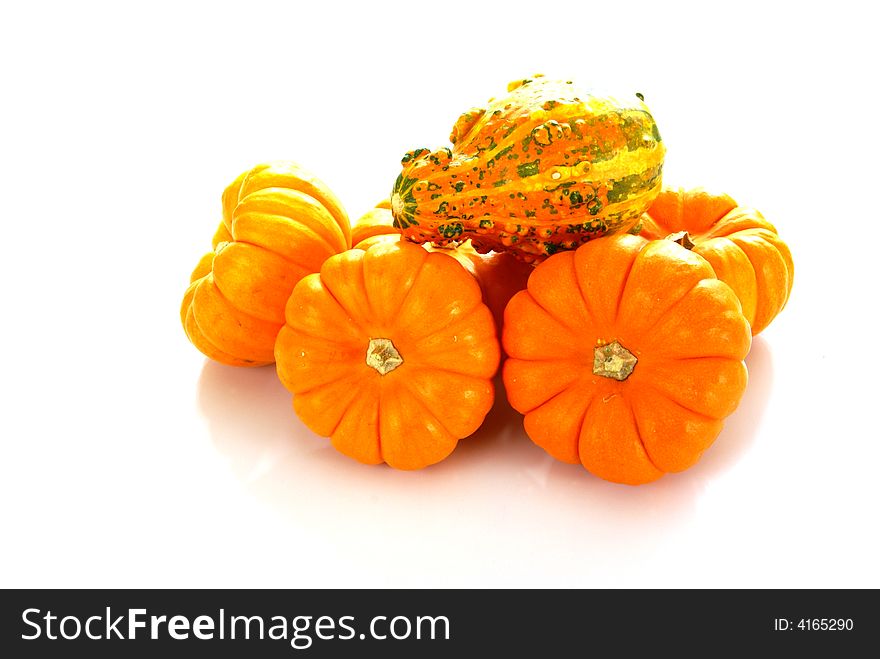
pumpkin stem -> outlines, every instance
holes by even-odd
[[[366,354],[366,364],[375,370],[383,376],[392,371],[404,363],[403,359],[391,340],[386,338],[371,338],[369,342]]]
[[[681,231],[670,234],[664,238],[670,240],[684,247],[690,251],[696,244],[691,240],[689,233],[686,231]]]
[[[594,355],[593,374],[620,381],[626,380],[633,371],[638,360],[633,354],[619,343],[615,341],[612,343],[594,348]]]

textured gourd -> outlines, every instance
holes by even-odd
[[[256,366],[274,361],[274,340],[284,321],[284,308],[293,287],[306,274],[317,272],[326,258],[350,247],[350,224],[346,213],[333,193],[315,176],[293,162],[278,162],[260,165],[240,175],[224,192],[222,198],[223,219],[212,240],[214,251],[203,256],[193,273],[181,307],[181,321],[190,340],[206,356],[229,365]]]
[[[691,189],[664,189],[643,217],[641,235],[650,239],[671,238],[708,260],[718,278],[730,285],[739,298],[754,336],[766,328],[787,303],[793,283],[794,265],[789,248],[779,237],[775,228],[756,209],[739,206],[729,195],[710,192],[701,188]]]
[[[422,245],[430,251],[440,251],[451,256],[461,263],[477,280],[481,288],[484,302],[492,312],[499,334],[502,326],[504,309],[512,296],[517,292],[525,288],[532,266],[516,258],[508,252],[493,252],[486,254],[477,253],[469,240],[455,245],[441,247],[428,244]],[[365,249],[378,242],[393,242],[400,239],[400,232],[394,225],[392,214],[388,202],[382,202],[357,220],[352,229],[352,241],[355,248]]]
[[[303,278],[295,287],[286,308],[286,323],[279,333],[275,347],[276,369],[282,382],[294,395],[293,406],[300,419],[316,433],[329,438],[336,450],[369,465],[384,462],[398,469],[417,469],[441,461],[451,453],[459,440],[478,429],[495,398],[492,380],[499,364],[499,345],[491,312],[482,302],[478,282],[452,257],[400,241],[383,241],[364,250],[353,249],[327,259],[319,272]]]
[[[655,122],[639,94],[625,100],[595,95],[567,81],[554,81],[538,76],[509,84],[507,96],[489,101],[488,107],[472,109],[461,116],[451,131],[452,149],[416,149],[403,156],[403,169],[394,186],[391,203],[396,224],[410,241],[443,244],[470,239],[479,252],[511,250],[526,261],[537,261],[559,250],[573,249],[593,238],[630,229],[660,191],[664,148]]]
[[[675,243],[625,234],[595,240],[574,251],[555,254],[534,269],[526,289],[513,297],[506,310],[502,343],[509,357],[502,372],[510,405],[525,415],[524,426],[529,437],[559,461],[578,463],[604,480],[637,485],[692,466],[720,432],[724,418],[735,410],[745,389],[748,375],[743,360],[750,348],[751,333],[732,288],[716,278],[708,261]]]

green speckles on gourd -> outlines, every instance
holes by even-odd
[[[493,157],[493,160],[497,160],[506,155],[513,149],[514,145],[511,144],[499,150]]]
[[[654,187],[660,174],[660,168],[658,167],[648,176],[638,173],[632,174],[611,182],[607,195],[608,202],[611,204],[621,202],[632,196],[639,194],[650,188]]]
[[[563,81],[547,81],[538,77],[513,82],[512,93],[489,101],[486,109],[472,109],[460,116],[453,129],[453,149],[430,152],[421,148],[407,155],[402,177],[417,180],[398,183],[392,203],[396,220],[409,240],[442,244],[472,238],[481,250],[511,248],[527,260],[538,260],[561,249],[571,249],[612,229],[629,230],[659,190],[659,175],[665,150],[647,107],[632,93],[622,100],[591,95]],[[422,225],[410,227],[416,219]]]
[[[454,240],[461,236],[463,232],[463,225],[459,221],[447,224],[442,224],[437,227],[438,232],[445,238],[448,240]]]
[[[517,166],[517,173],[520,178],[524,178],[536,175],[540,172],[540,158],[535,160],[522,163]]]
[[[407,152],[402,158],[400,163],[404,165],[416,159],[424,153],[430,151],[426,148],[420,148]]]

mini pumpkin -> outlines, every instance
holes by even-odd
[[[329,258],[318,273],[303,278],[295,287],[286,307],[286,323],[278,334],[275,350],[277,372],[283,384],[294,394],[293,406],[300,419],[317,434],[327,437],[338,451],[369,465],[384,462],[398,469],[418,469],[442,460],[451,453],[460,439],[473,433],[481,424],[494,399],[493,378],[499,364],[499,345],[490,311],[481,301],[481,291],[475,279],[453,257],[401,241],[382,241],[365,250],[353,249]]]
[[[509,83],[507,95],[489,101],[486,108],[474,108],[461,115],[451,131],[452,148],[433,150],[422,148],[408,152],[402,159],[403,168],[394,185],[391,202],[396,223],[408,240],[446,245],[471,238],[477,251],[511,251],[523,260],[538,261],[559,250],[573,249],[584,242],[606,234],[630,230],[660,191],[665,148],[654,120],[639,93],[624,99],[600,95],[566,80],[554,80],[539,75]]]
[[[663,190],[642,219],[641,235],[649,239],[670,238],[703,257],[711,264],[718,278],[730,285],[739,298],[754,335],[765,329],[787,303],[793,285],[794,265],[789,247],[779,237],[774,226],[756,209],[739,206],[729,195],[709,192],[701,188],[688,190],[667,188]]]
[[[503,344],[508,356],[502,373],[510,404],[525,416],[523,426],[531,439],[558,460],[579,464],[603,479],[632,485],[650,482],[668,472],[681,471],[693,465],[721,431],[723,419],[735,410],[746,386],[747,372],[743,360],[750,348],[751,336],[739,302],[730,287],[716,278],[708,261],[671,241],[651,241],[625,234],[595,240],[571,252],[559,252],[535,268],[525,290],[514,295],[505,312]]]
[[[212,359],[235,366],[257,366],[274,361],[274,340],[284,321],[284,308],[294,286],[304,275],[318,271],[325,258],[350,248],[350,226],[347,214],[333,193],[315,176],[292,162],[277,162],[260,165],[242,174],[224,191],[222,199],[223,219],[213,238],[214,251],[202,257],[193,273],[181,307],[181,320],[188,337],[199,350]]]

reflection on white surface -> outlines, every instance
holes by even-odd
[[[581,585],[585,575],[559,575],[559,567],[587,561],[607,561],[610,548],[615,566],[654,553],[667,536],[693,515],[702,494],[715,478],[735,465],[751,447],[772,386],[772,359],[765,341],[758,337],[747,359],[751,380],[740,407],[698,465],[684,473],[667,475],[656,483],[638,487],[615,485],[594,477],[579,466],[556,462],[530,441],[522,429],[521,416],[509,407],[500,384],[496,404],[478,433],[462,441],[454,453],[442,463],[417,472],[399,472],[385,466],[364,466],[336,452],[326,439],[315,436],[294,415],[289,394],[278,381],[273,368],[235,369],[206,361],[198,385],[198,405],[208,424],[213,442],[245,489],[276,512],[280,524],[305,527],[309,533],[323,534],[350,562],[348,567],[366,573],[367,583],[405,585],[518,585],[524,557],[536,582]]]

